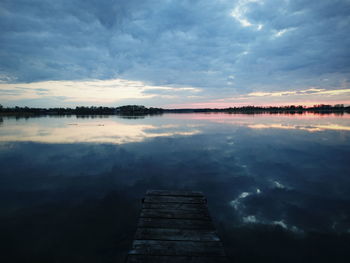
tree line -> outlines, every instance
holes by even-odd
[[[61,107],[49,108],[24,107],[14,106],[16,107],[4,107],[0,105],[0,113],[17,114],[23,114],[46,115],[69,115],[73,114],[80,115],[112,115],[116,114],[133,115],[161,114],[164,110],[160,108],[152,108],[154,107],[147,108],[141,105],[128,105],[119,107],[115,107],[89,106],[91,107],[83,106],[78,106],[74,108],[65,108]]]
[[[253,114],[260,113],[302,113],[306,112],[325,113],[343,113],[347,112],[350,113],[350,106],[345,106],[342,104],[331,105],[321,104],[310,106],[309,107],[301,105],[275,106],[252,106],[232,107],[220,109],[215,108],[191,109],[175,109],[163,110],[166,112],[187,113],[185,112],[216,112],[239,113]]]
[[[60,107],[52,108],[18,107],[19,106],[11,107],[4,107],[0,104],[0,113],[5,115],[8,114],[47,115],[128,115],[132,116],[137,115],[144,115],[161,114],[165,112],[170,113],[208,112],[218,112],[255,114],[256,113],[301,113],[305,112],[326,113],[333,113],[331,112],[341,113],[350,112],[350,106],[345,106],[342,104],[331,105],[321,104],[308,107],[300,105],[296,106],[295,105],[283,106],[269,106],[265,107],[261,106],[251,106],[233,107],[217,109],[218,108],[186,109],[166,109],[149,107],[151,108],[140,105],[128,105],[117,107],[78,106],[74,108],[66,108]]]

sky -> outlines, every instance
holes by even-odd
[[[157,0],[1,0],[0,5],[0,103],[4,106],[54,107],[97,106],[119,106],[129,104],[138,104],[150,107],[179,108],[225,107],[251,105],[279,105],[350,104],[350,0]]]

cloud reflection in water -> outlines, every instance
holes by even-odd
[[[350,119],[348,115],[337,119],[332,116],[326,116],[320,117],[319,115],[309,114],[299,116],[279,115],[274,116],[263,114],[258,116],[238,114],[233,115],[227,114],[168,114],[166,119],[167,123],[162,123],[151,118],[147,118],[141,121],[124,120],[115,116],[99,118],[60,118],[54,120],[47,118],[34,118],[14,120],[5,118],[0,131],[0,141],[27,141],[47,143],[76,143],[80,142],[93,143],[106,143],[121,144],[133,142],[141,142],[149,138],[179,136],[189,136],[201,133],[207,131],[207,124],[212,122],[234,127],[247,127],[253,129],[271,129],[304,130],[310,132],[316,132],[328,130],[350,131]],[[191,123],[185,121],[191,119]]]
[[[236,253],[238,246],[244,260],[248,255],[275,255],[275,247],[280,248],[287,244],[289,249],[301,243],[293,237],[316,233],[327,236],[314,236],[309,240],[303,239],[304,244],[314,245],[331,243],[344,244],[342,235],[350,228],[350,199],[349,162],[350,150],[349,115],[339,116],[299,115],[294,117],[286,115],[166,114],[162,116],[133,119],[126,119],[113,116],[102,118],[50,117],[19,119],[4,117],[0,131],[0,159],[1,175],[0,194],[1,216],[6,227],[2,230],[6,240],[14,235],[18,238],[17,243],[24,247],[31,245],[33,251],[47,251],[51,255],[57,251],[56,242],[62,244],[62,253],[69,253],[72,246],[80,243],[83,250],[77,253],[88,261],[97,262],[100,253],[92,249],[90,256],[86,251],[86,241],[91,242],[91,247],[102,249],[126,235],[131,239],[137,217],[139,201],[147,189],[157,188],[170,189],[193,189],[203,191],[207,197],[210,211],[227,247]],[[88,240],[84,236],[90,228],[98,228],[102,236]],[[321,249],[317,248],[321,259],[327,253],[335,253],[331,245]],[[119,248],[125,252],[130,245],[127,241]],[[100,228],[105,225],[105,218],[113,219],[110,226]],[[323,127],[317,130],[300,129],[295,127]],[[26,227],[29,221],[34,225],[32,234]],[[43,238],[33,242],[32,237],[37,235]],[[21,223],[12,227],[11,223],[14,219]],[[309,253],[298,247],[298,254]],[[284,254],[280,259],[290,258],[290,254]],[[80,233],[77,225],[86,227]],[[47,242],[53,248],[42,248]],[[111,247],[111,255],[119,254]],[[107,243],[96,244],[97,240],[103,240]],[[110,229],[117,229],[112,237]],[[29,234],[22,238],[24,229]],[[289,262],[281,259],[273,262]],[[91,214],[96,216],[90,222]],[[49,233],[41,226],[47,226]],[[46,240],[45,244],[39,240]]]

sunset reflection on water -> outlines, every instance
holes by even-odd
[[[252,129],[277,129],[304,130],[310,132],[316,132],[328,130],[350,131],[350,114],[341,115],[329,114],[330,115],[308,114],[278,114],[274,115],[268,114],[259,114],[251,115],[243,114],[209,113],[195,113],[193,114],[165,114],[161,117],[149,117],[134,119],[127,119],[116,116],[106,116],[99,118],[79,118],[74,116],[57,118],[48,117],[32,118],[21,118],[17,119],[10,117],[4,118],[0,132],[0,141],[27,141],[49,143],[75,143],[79,142],[96,143],[105,143],[120,144],[134,142],[141,142],[149,138],[179,136],[189,136],[205,132],[212,122],[229,128],[246,127]]]
[[[55,254],[59,243],[61,253],[69,255],[73,248],[80,249],[79,256],[83,256],[85,262],[97,262],[100,252],[108,247],[111,257],[123,258],[130,246],[136,227],[140,201],[148,189],[177,189],[202,191],[208,199],[209,210],[225,245],[229,253],[238,247],[244,253],[274,255],[276,249],[283,250],[286,244],[291,251],[308,259],[309,252],[297,246],[313,247],[324,243],[315,263],[329,254],[342,258],[350,251],[344,244],[350,244],[350,216],[350,165],[350,115],[284,114],[254,114],[197,113],[193,114],[165,114],[158,116],[54,116],[25,118],[5,117],[0,118],[0,221],[0,231],[3,243],[27,249],[19,249],[22,254],[37,260],[37,254]],[[260,260],[256,255],[253,262]]]

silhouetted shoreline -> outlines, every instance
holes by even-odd
[[[321,114],[329,114],[333,113],[337,114],[350,113],[350,106],[344,106],[343,104],[331,105],[320,104],[309,107],[292,105],[288,106],[266,106],[268,107],[254,106],[233,107],[225,108],[206,108],[190,109],[192,108],[176,109],[148,108],[141,105],[129,105],[117,107],[106,107],[98,106],[100,107],[92,106],[90,107],[80,106],[73,108],[46,108],[14,107],[2,107],[0,104],[0,115],[6,116],[17,115],[35,116],[42,115],[113,115],[134,116],[155,115],[159,115],[165,113],[226,113],[234,114],[236,113],[243,114],[260,114],[264,113],[277,114],[281,113],[292,114],[314,113]]]

